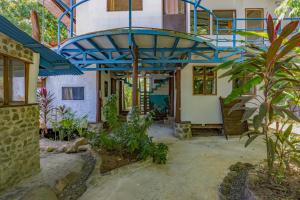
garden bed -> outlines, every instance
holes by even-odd
[[[111,151],[101,150],[97,152],[100,154],[101,158],[101,160],[100,173],[103,174],[107,173],[113,170],[127,165],[138,161],[139,160],[135,157],[137,156],[127,155],[123,155],[116,151]]]
[[[224,179],[220,187],[219,194],[221,200],[281,200],[299,200],[300,194],[300,169],[294,168],[291,173],[286,176],[280,183],[270,182],[267,178],[267,172],[262,168],[255,167],[250,164],[244,163],[237,163],[229,167],[230,171]]]

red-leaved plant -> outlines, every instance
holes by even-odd
[[[54,95],[45,88],[42,88],[38,90],[37,95],[40,108],[40,127],[42,131],[42,137],[44,137],[47,133],[48,135],[48,123],[50,120],[51,111],[55,108],[53,108]]]

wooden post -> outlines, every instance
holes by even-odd
[[[40,42],[41,41],[40,32],[40,28],[39,24],[38,15],[36,11],[32,10],[30,13],[31,15],[32,31],[32,36],[34,40],[35,38],[35,40]]]
[[[123,105],[122,107],[123,103],[123,82],[121,81],[119,81],[119,114],[121,114],[123,110]]]
[[[176,123],[180,123],[181,121],[181,71],[179,68],[176,72],[175,76],[176,82],[176,112],[175,121]]]
[[[169,80],[169,97],[170,101],[169,103],[170,109],[170,113],[169,113],[171,117],[174,117],[174,73],[170,73],[171,76]]]
[[[147,93],[147,83],[146,85],[147,79],[145,75],[144,80],[144,100],[143,98],[144,102],[144,114],[148,113],[147,112],[147,95],[146,97]]]
[[[133,69],[132,80],[132,106],[133,108],[138,107],[138,47],[136,46],[133,47],[134,57]]]

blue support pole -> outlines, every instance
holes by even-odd
[[[232,32],[233,38],[233,48],[236,48],[236,38],[237,38],[236,34],[237,26],[237,22],[236,18],[233,18],[233,25],[232,30],[233,28]]]
[[[132,0],[129,0],[129,36],[128,40],[129,46],[132,46],[132,36],[131,32],[132,28]]]
[[[70,0],[70,6],[71,10],[70,15],[70,31],[69,35],[72,39],[74,33],[74,29],[73,25],[74,21],[74,10],[73,6],[74,4],[74,0]]]
[[[197,23],[198,25],[197,20],[198,22],[197,15],[197,2],[196,1],[198,0],[195,0],[194,5],[194,34],[197,34]]]

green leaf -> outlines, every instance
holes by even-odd
[[[229,111],[228,114],[230,114],[235,111],[240,110],[244,110],[245,109],[244,104],[245,103],[238,102],[240,103],[236,103]]]
[[[293,128],[293,127],[292,123],[290,126],[289,124],[289,127],[284,131],[283,138],[284,141],[287,140],[291,133]]]
[[[257,130],[262,126],[262,120],[263,120],[259,115],[255,115],[253,119],[253,125],[256,131]]]
[[[296,116],[295,117],[294,113],[287,109],[283,109],[282,111],[291,119],[299,123],[300,123],[300,119]]]
[[[256,112],[257,108],[253,107],[254,108],[246,108],[245,112],[242,118],[242,122],[246,121],[251,118],[252,115]]]
[[[241,36],[250,37],[254,36],[255,37],[259,37],[263,38],[268,39],[268,34],[264,32],[247,31],[237,31],[236,33]]]
[[[218,66],[213,69],[215,71],[217,71],[221,69],[227,69],[231,67],[235,62],[237,59],[233,59],[235,60],[232,60],[225,62]]]
[[[225,98],[224,103],[227,104],[231,102],[238,97],[243,95],[244,94],[248,92],[254,87],[262,82],[262,78],[257,76],[248,81],[242,86],[238,88],[236,88],[232,91],[230,95],[229,95]]]
[[[245,147],[247,147],[259,136],[261,135],[252,135],[254,136],[250,136],[250,137],[247,141],[246,140]]]
[[[255,130],[252,130],[250,131],[245,132],[239,137],[242,138],[246,136],[257,135],[263,135],[261,133]]]

